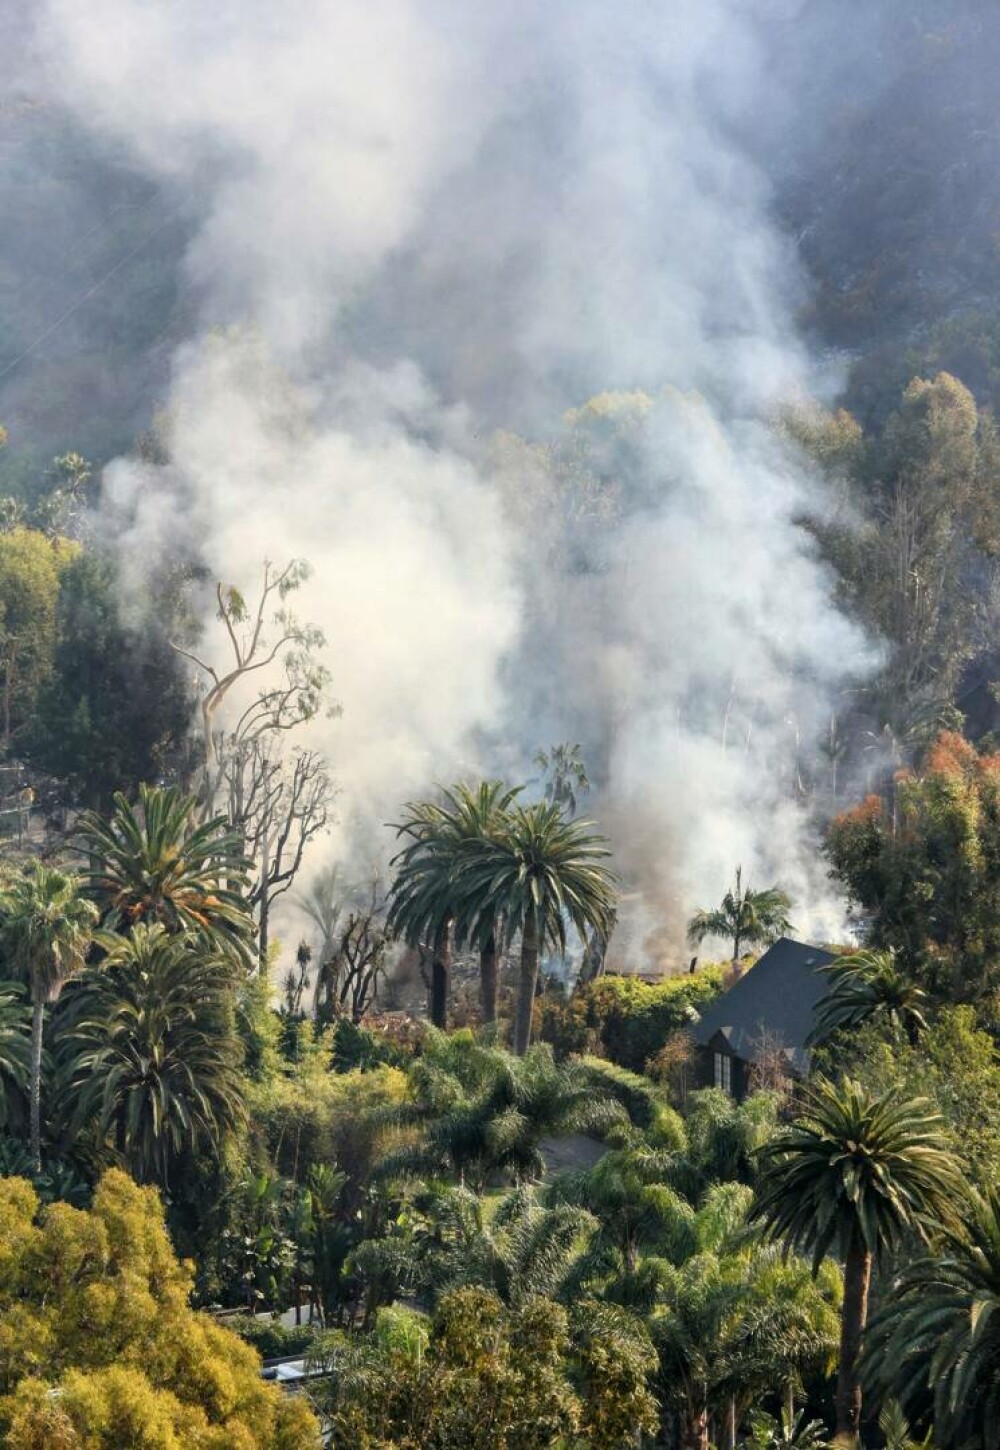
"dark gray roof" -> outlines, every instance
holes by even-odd
[[[809,1057],[805,1042],[813,1026],[815,1007],[830,987],[826,974],[818,969],[833,960],[834,953],[783,937],[765,952],[736,984],[708,1007],[693,1030],[696,1041],[705,1046],[721,1031],[734,1054],[748,1062],[758,1059],[764,1034],[769,1045],[785,1049],[798,1072],[807,1069]]]

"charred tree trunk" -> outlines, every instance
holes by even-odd
[[[857,1363],[862,1336],[866,1325],[872,1265],[872,1256],[856,1232],[848,1248],[845,1265],[839,1368],[836,1398],[837,1420],[837,1435],[853,1444],[859,1433],[862,1404],[862,1390],[857,1370]]]
[[[522,933],[522,939],[517,988],[517,998],[515,1012],[514,1052],[522,1057],[527,1051],[531,1037],[533,1005],[537,980],[540,954],[540,936],[537,912],[531,907],[525,917]]]
[[[431,1020],[433,1025],[442,1030],[446,1030],[452,956],[451,945],[451,923],[450,918],[439,927],[434,942],[431,972]]]

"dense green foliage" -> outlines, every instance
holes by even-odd
[[[686,1027],[717,996],[722,984],[722,968],[708,966],[690,975],[650,984],[635,977],[605,976],[580,988],[568,997],[557,992],[545,993],[535,1001],[538,1037],[552,1044],[558,1055],[599,1051],[615,1063],[639,1074],[661,1050],[670,1034]]]
[[[3,1264],[0,1309],[4,1331],[0,1345],[0,1422],[5,1444],[23,1450],[44,1445],[118,1447],[126,1444],[159,1445],[168,1450],[239,1445],[267,1450],[302,1450],[318,1442],[317,1425],[304,1402],[287,1399],[260,1380],[254,1354],[235,1336],[189,1308],[190,1272],[174,1255],[156,1193],[136,1187],[125,1174],[112,1170],[102,1179],[88,1213],[59,1203],[41,1212],[31,1185],[17,1179],[0,1180],[0,1254]]]

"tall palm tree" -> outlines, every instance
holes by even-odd
[[[222,953],[212,950],[201,936],[169,934],[161,924],[138,923],[125,938],[101,934],[107,954],[102,971],[82,986],[66,1027],[64,1043],[68,1079],[74,1095],[76,1126],[96,1119],[99,1131],[108,1134],[137,1181],[168,1185],[170,1167],[182,1152],[205,1148],[218,1155],[223,1138],[243,1117],[239,1052],[232,1023],[233,1001],[231,961]]]
[[[133,805],[120,793],[115,795],[115,808],[109,820],[94,812],[84,813],[79,829],[80,846],[89,858],[89,867],[82,873],[88,895],[99,905],[104,928],[124,931],[137,922],[158,923],[170,931],[194,933],[212,938],[248,967],[252,961],[253,922],[247,905],[248,867],[240,838],[222,818],[196,825],[196,801],[175,787],[163,788],[140,785],[138,803]]]
[[[857,1359],[866,1322],[872,1267],[898,1249],[911,1234],[923,1238],[952,1218],[962,1179],[959,1164],[950,1149],[943,1120],[928,1100],[899,1098],[895,1091],[876,1097],[848,1079],[838,1086],[820,1079],[806,1091],[803,1116],[759,1150],[762,1172],[752,1217],[762,1225],[765,1235],[811,1257],[815,1273],[830,1250],[839,1251],[845,1265],[837,1398],[837,1433],[852,1440],[858,1433],[863,1399]]]
[[[500,780],[491,780],[472,785],[460,783],[443,792],[440,802],[410,802],[396,834],[410,837],[410,843],[392,861],[397,873],[391,887],[390,926],[412,946],[428,940],[432,950],[432,1020],[435,1026],[445,1027],[451,940],[471,940],[480,952],[481,993],[484,1021],[493,1022],[496,1016],[500,927],[499,914],[486,911],[469,912],[465,907],[462,880],[464,853],[471,844],[490,842],[502,834],[510,810],[521,788],[509,788]]]
[[[30,1073],[30,1151],[35,1174],[41,1174],[41,1081],[45,1005],[56,1002],[66,981],[83,969],[97,917],[96,907],[80,894],[78,877],[35,862],[9,884],[0,896],[0,942],[16,975],[29,986],[32,1006]]]
[[[818,1006],[810,1043],[823,1042],[840,1028],[855,1029],[872,1017],[885,1017],[895,1037],[904,1032],[912,1044],[927,1026],[924,1014],[927,994],[898,966],[893,951],[861,951],[837,959],[822,969],[830,979],[830,990]]]
[[[1000,1417],[1000,1191],[994,1189],[984,1198],[972,1197],[969,1221],[960,1230],[949,1227],[935,1253],[913,1260],[893,1279],[869,1328],[861,1365],[864,1378],[874,1389],[899,1400],[903,1411],[920,1416],[932,1404],[935,1427],[943,1443],[984,1450],[995,1444]]]
[[[522,1056],[529,1046],[540,955],[546,945],[565,952],[568,921],[585,942],[590,929],[609,936],[615,912],[617,879],[605,863],[611,852],[606,841],[587,820],[567,820],[559,807],[550,801],[511,808],[502,834],[462,844],[460,867],[460,917],[472,932],[482,931],[483,924],[503,917],[511,936],[521,933],[521,945],[514,1027],[514,1051]]]
[[[790,898],[776,886],[756,891],[749,884],[744,888],[742,882],[742,867],[736,867],[735,888],[727,892],[719,908],[698,910],[689,921],[687,931],[691,941],[698,945],[707,937],[729,938],[732,942],[732,961],[738,961],[743,949],[772,944],[792,929],[788,916],[792,904]]]

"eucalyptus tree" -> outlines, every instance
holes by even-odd
[[[45,1006],[56,1002],[65,983],[83,969],[98,917],[95,906],[80,894],[80,880],[72,874],[51,868],[36,860],[5,886],[0,896],[0,943],[10,968],[29,988],[32,1007],[30,1067],[30,1151],[35,1174],[41,1174],[41,1087]]]
[[[963,1178],[946,1134],[944,1121],[928,1100],[900,1098],[894,1091],[875,1097],[850,1079],[837,1086],[820,1079],[805,1091],[802,1116],[758,1151],[762,1169],[753,1216],[767,1236],[811,1257],[815,1273],[828,1253],[838,1251],[845,1265],[837,1397],[837,1434],[853,1439],[859,1432],[863,1388],[857,1362],[866,1323],[873,1265],[884,1261],[914,1236],[925,1239],[953,1218]]]
[[[863,1378],[876,1392],[897,1399],[905,1413],[919,1416],[932,1406],[935,1430],[945,1443],[983,1450],[995,1444],[1000,1415],[1000,1192],[994,1190],[984,1198],[972,1196],[966,1223],[946,1230],[934,1252],[914,1259],[893,1278],[869,1327],[862,1359]]]
[[[689,921],[687,931],[691,941],[699,945],[707,936],[732,940],[732,961],[739,961],[743,949],[771,945],[792,929],[788,916],[792,904],[790,898],[776,886],[759,890],[742,884],[742,867],[736,867],[734,888],[726,893],[719,908],[698,910]]]
[[[587,820],[567,820],[559,806],[547,801],[526,806],[513,804],[500,833],[464,844],[461,855],[461,892],[464,921],[472,933],[481,932],[484,924],[503,917],[511,937],[521,934],[513,1042],[515,1052],[523,1056],[530,1043],[533,1007],[541,952],[547,945],[565,953],[568,922],[586,943],[588,930],[610,935],[615,913],[617,879],[606,863],[611,853],[607,842]]]
[[[432,1023],[442,1029],[446,1024],[452,938],[471,941],[479,950],[483,1019],[490,1023],[496,1018],[498,983],[497,967],[503,920],[501,911],[484,908],[481,897],[472,897],[466,892],[465,870],[469,849],[495,841],[504,835],[510,811],[521,788],[510,788],[497,779],[472,784],[460,783],[442,792],[440,801],[411,802],[406,806],[403,820],[396,827],[397,835],[409,837],[408,843],[392,862],[396,873],[390,889],[389,925],[410,945],[430,950],[432,969]]]
[[[904,1034],[912,1045],[927,1026],[924,1013],[928,995],[897,963],[895,954],[890,951],[862,951],[837,958],[823,969],[831,984],[828,992],[818,1005],[814,1027],[810,1037],[810,1043],[822,1043],[840,1029],[854,1030],[870,1019],[885,1019],[895,1037]]]
[[[198,935],[168,933],[161,923],[139,923],[125,936],[101,935],[106,954],[100,969],[81,985],[64,1024],[63,1058],[74,1105],[72,1117],[76,1130],[93,1121],[139,1182],[155,1182],[166,1189],[174,1163],[186,1152],[207,1151],[218,1158],[225,1139],[244,1118],[239,1048],[233,1021],[232,965],[229,958]]]
[[[236,585],[215,582],[217,617],[223,626],[223,656],[215,661],[172,640],[172,649],[196,666],[203,682],[199,696],[202,766],[197,807],[205,820],[214,815],[229,759],[255,742],[272,741],[314,718],[324,706],[330,674],[318,657],[326,641],[317,626],[301,623],[289,609],[287,600],[311,577],[308,562],[294,558],[281,567],[265,561],[258,590],[249,599]],[[250,682],[265,682],[247,705],[241,698],[242,712],[228,731],[219,726],[225,706]]]
[[[240,836],[220,818],[199,825],[196,821],[196,801],[175,787],[164,788],[141,785],[137,803],[132,804],[120,793],[115,795],[115,808],[109,819],[90,811],[82,817],[78,833],[79,845],[90,863],[81,875],[88,895],[98,904],[104,929],[124,932],[137,923],[159,924],[168,931],[195,934],[217,949],[222,948],[246,967],[252,964],[254,927],[247,905],[248,869]]]

